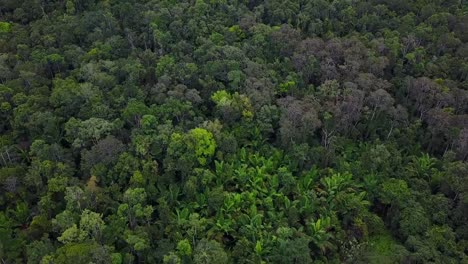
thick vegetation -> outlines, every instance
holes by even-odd
[[[468,263],[468,4],[462,0],[265,0],[0,0],[0,261],[6,263],[196,263]]]

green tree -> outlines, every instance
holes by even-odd
[[[202,128],[195,128],[184,134],[177,133],[173,133],[167,151],[168,156],[165,161],[168,171],[179,171],[187,175],[193,167],[199,165],[203,166],[207,165],[215,153],[216,147],[216,142],[212,133]]]
[[[129,225],[132,230],[136,228],[139,222],[145,223],[149,223],[152,214],[154,209],[151,205],[146,205],[147,199],[147,195],[145,189],[141,188],[132,188],[125,191],[124,196],[124,202],[118,208],[118,215],[124,218],[128,221]]]
[[[228,263],[228,257],[226,253],[220,244],[216,241],[203,239],[198,242],[194,250],[193,255],[193,259],[194,263],[198,264],[207,263],[205,264],[212,263]]]

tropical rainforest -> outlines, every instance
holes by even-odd
[[[37,264],[140,263],[195,264],[254,263],[468,263],[468,3],[464,0],[29,0],[0,0],[0,262]]]

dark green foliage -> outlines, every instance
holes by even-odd
[[[182,263],[467,263],[468,241],[468,9],[466,1],[419,1],[385,0],[356,1],[296,0],[235,1],[217,0],[176,1],[160,0],[47,0],[0,0],[0,263]]]

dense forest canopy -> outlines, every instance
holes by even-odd
[[[468,2],[462,0],[41,0],[0,0],[0,259],[2,264],[19,263],[195,263],[468,263]]]

